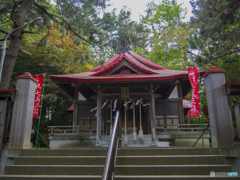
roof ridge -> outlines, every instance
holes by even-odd
[[[126,53],[125,54],[124,56],[130,60],[129,62],[132,63],[130,62],[131,60],[134,64],[133,65],[143,71],[147,72],[151,74],[159,74],[157,72],[151,69],[135,59],[135,58],[130,55]]]
[[[161,70],[165,70],[166,68],[163,67],[157,64],[156,64],[149,60],[137,54],[132,51],[130,51],[130,54],[136,59],[142,63],[151,67]]]

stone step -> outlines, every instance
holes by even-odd
[[[7,151],[7,157],[26,156],[104,156],[106,157],[108,149],[106,148],[82,148],[80,149],[41,149],[34,150],[30,149],[18,150],[11,149]]]
[[[83,179],[90,180],[100,180],[102,179],[102,175],[87,175],[89,176],[73,175],[64,176],[56,175],[2,175],[0,178],[2,180],[69,180],[67,179],[79,180]]]
[[[34,175],[28,176],[30,175],[7,175],[9,176],[4,175],[2,176],[0,176],[1,180],[36,180],[34,179],[39,180],[65,180],[69,179],[78,180],[84,179],[89,180],[101,180],[102,178],[102,176],[84,176],[74,175],[64,176],[54,175],[56,176],[50,175],[44,175],[40,176]],[[126,180],[130,179],[137,180],[157,180],[162,179],[173,180],[177,179],[178,180],[185,180],[185,179],[189,180],[193,180],[197,179],[202,180],[200,179],[208,180],[212,180],[213,178],[208,175],[202,176],[204,175],[196,176],[117,176],[117,174],[114,178],[114,180],[121,180],[126,179]],[[232,177],[227,176],[223,177],[214,177],[214,179],[230,180],[235,179],[239,179],[239,177]]]
[[[171,165],[202,164],[226,164],[226,161],[224,156],[216,155],[217,156],[211,155],[189,155],[177,156],[171,155],[173,156],[118,156],[117,159],[117,165],[125,165],[123,164],[130,165]],[[23,157],[18,157],[14,158],[14,165],[104,165],[105,161],[105,156],[97,156],[99,157],[91,156],[73,156],[69,157],[63,156],[52,156],[54,157],[43,156],[39,157],[39,156],[27,156]]]
[[[239,177],[231,177],[227,176],[223,177],[211,177],[208,175],[202,176],[204,175],[194,176],[185,176],[187,175],[179,176],[180,175],[174,176],[175,175],[167,176],[159,176],[161,175],[156,176],[150,175],[152,176],[142,176],[144,175],[139,176],[135,176],[131,175],[127,176],[120,176],[116,175],[114,178],[114,180],[132,179],[135,180],[157,180],[161,179],[174,180],[185,180],[185,179],[189,180],[193,180],[197,179],[202,180],[202,179],[206,180],[219,179],[226,180],[239,179]]]
[[[14,158],[14,165],[104,165],[105,163],[106,157],[104,156],[51,156],[26,156],[24,157],[18,157]]]
[[[173,155],[171,156],[118,156],[117,159],[116,164],[119,165],[200,165],[207,164],[211,165],[216,164],[226,164],[226,161],[225,156],[203,155],[189,155],[177,156]]]
[[[228,150],[226,149],[222,148],[173,148],[165,148],[155,147],[151,147],[149,148],[120,148],[118,151],[118,156],[145,156],[150,155],[148,156],[163,155],[228,155],[230,158],[230,156],[235,157],[237,153],[236,153],[234,149],[233,150],[230,155]]]
[[[211,170],[212,171],[217,172],[232,172],[232,166],[228,165],[119,165],[115,166],[115,175],[137,175],[135,176],[144,175],[171,175],[189,175],[187,176],[196,175],[210,175]]]
[[[10,166],[6,166],[4,171],[4,175],[86,175],[90,176],[95,175],[102,175],[104,167],[104,165],[14,165]]]

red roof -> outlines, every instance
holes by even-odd
[[[130,50],[128,54],[125,50],[113,57],[105,63],[103,67],[98,66],[91,70],[87,72],[73,74],[61,75],[51,75],[50,77],[53,79],[60,79],[69,81],[74,82],[86,82],[119,81],[143,81],[154,80],[177,79],[183,76],[188,76],[188,72],[179,70],[170,70],[162,67],[146,59],[131,51]],[[124,68],[120,73],[118,70],[122,68]],[[133,71],[126,71],[127,68]],[[201,71],[201,75],[205,74]]]
[[[67,110],[64,111],[70,112],[74,110],[74,104],[73,102]]]

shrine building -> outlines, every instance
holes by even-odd
[[[125,42],[124,45],[120,48],[120,52],[105,63],[103,67],[98,66],[87,72],[73,74],[59,75],[50,75],[51,79],[73,99],[74,106],[71,133],[77,134],[79,129],[84,128],[84,133],[90,133],[94,136],[93,141],[96,146],[103,146],[105,140],[111,133],[111,128],[113,123],[116,110],[120,110],[122,129],[124,140],[123,144],[126,146],[131,146],[131,144],[141,144],[153,146],[157,146],[159,141],[182,139],[185,141],[191,137],[190,144],[193,144],[201,133],[197,126],[192,127],[190,123],[188,124],[185,123],[183,102],[184,97],[191,91],[191,85],[189,80],[187,71],[167,69],[148,60],[133,52]],[[58,131],[52,127],[50,134],[50,140],[54,138],[54,134]],[[199,74],[203,75],[204,71]],[[188,133],[192,133],[190,137]]]

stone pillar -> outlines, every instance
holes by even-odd
[[[210,126],[211,135],[212,143],[212,147],[233,147],[233,138],[234,140],[233,133],[233,128],[231,112],[228,102],[227,94],[225,84],[225,71],[214,66],[212,66],[208,72],[204,75],[205,79],[208,107]]]
[[[157,146],[156,141],[156,120],[155,105],[155,98],[154,94],[153,85],[151,85],[151,92],[150,90],[151,98],[151,109],[150,113],[152,114],[150,114],[151,120],[151,132],[152,142],[152,146]]]
[[[17,81],[16,88],[17,92],[16,93],[14,104],[12,117],[10,134],[9,143],[9,148],[12,149],[28,149],[32,147],[30,147],[31,133],[32,128],[33,112],[34,102],[36,85],[37,81],[32,77],[30,73],[27,72],[22,75],[17,77],[16,76]]]
[[[240,105],[236,102],[234,102],[235,116],[236,117],[237,131],[238,138],[240,139],[240,115],[239,111]]]
[[[102,113],[102,95],[100,89],[101,88],[98,88],[97,95],[97,125],[96,129],[97,127],[96,136],[96,146],[102,146],[101,137],[101,129]]]
[[[185,124],[184,114],[183,103],[183,97],[182,90],[182,86],[179,82],[177,85],[178,94],[178,98],[181,100],[178,100],[178,104],[179,116],[179,120],[180,122],[178,123],[182,124]]]

